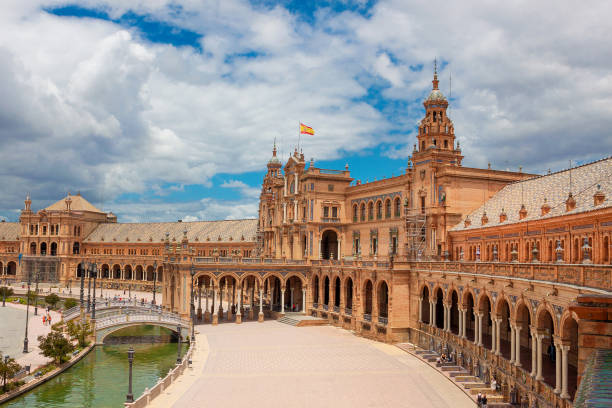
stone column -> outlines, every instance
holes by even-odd
[[[513,325],[510,326],[511,332],[511,346],[510,344],[511,350],[511,355],[510,362],[511,364],[515,363],[516,357],[516,345],[515,326]]]
[[[302,313],[305,314],[306,314],[306,290],[304,287],[302,290]]]
[[[263,289],[260,288],[259,293],[260,294],[259,305],[258,322],[262,322],[264,321],[263,306]]]
[[[466,321],[467,315],[467,311],[465,308],[462,312],[462,338],[467,338],[466,332],[467,328]]]
[[[516,338],[515,343],[516,347],[515,354],[515,363],[517,367],[521,367],[521,339],[520,334],[522,327],[523,326],[517,325],[515,328],[515,334]]]
[[[483,315],[484,314],[480,313],[477,315],[478,327],[478,340],[477,345],[479,346],[483,346],[482,337],[482,321]]]
[[[501,343],[500,339],[501,325],[502,320],[501,319],[497,319],[496,331],[496,335],[495,337],[496,341],[495,350],[495,354],[499,356],[501,353],[500,343]]]
[[[492,327],[491,334],[492,338],[491,345],[491,350],[494,355],[496,352],[496,331],[497,319],[492,319]]]
[[[568,353],[570,349],[570,345],[561,345],[562,357],[562,388],[561,392],[560,397],[566,399],[570,398],[568,391]]]
[[[476,311],[473,312],[474,316],[475,323],[474,326],[474,342],[477,346],[478,344],[478,338],[479,320],[478,315]]]
[[[293,311],[294,299],[294,289],[295,288],[291,287],[290,292],[290,307],[291,311]]]
[[[429,303],[429,323],[432,327],[435,326],[434,315],[434,302],[430,300]]]
[[[214,307],[216,299],[216,292],[213,286],[213,298],[212,303],[213,303],[212,307],[213,307],[212,319],[212,323],[213,325],[217,325],[218,323],[218,313],[215,313],[214,311]]]
[[[436,327],[437,308],[436,305],[437,304],[436,302],[432,302],[432,326]]]
[[[443,329],[444,331],[448,331],[448,308],[446,304],[443,304]]]
[[[556,373],[555,386],[554,393],[556,394],[560,394],[561,392],[561,367],[562,359],[560,354],[561,346],[558,342],[556,343],[555,344],[555,351]]]
[[[281,314],[285,315],[284,314],[285,312],[284,305],[285,293],[285,289],[283,286],[281,289]]]
[[[536,380],[542,381],[544,379],[542,373],[542,341],[545,335],[541,334],[537,334],[536,339],[537,337],[537,369]]]
[[[236,310],[236,324],[241,324],[242,320],[241,312],[242,302],[242,286],[240,286],[238,292],[238,302]]]
[[[420,296],[418,299],[418,317],[417,321],[420,323],[422,323],[422,302],[423,298]]]
[[[205,307],[204,320],[205,322],[209,321],[210,316],[209,305],[209,285],[207,284],[205,288]]]
[[[536,331],[533,327],[531,330],[532,334],[532,368],[531,375],[532,377],[536,377],[537,373],[537,335]]]

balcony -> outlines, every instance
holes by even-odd
[[[323,306],[323,310],[328,311],[328,305],[326,304],[321,305]]]
[[[371,314],[368,314],[364,313],[363,316],[364,321],[370,322],[372,321],[372,317]]]
[[[344,313],[346,314],[344,315],[351,316],[352,316],[352,309],[350,308],[345,308]]]
[[[388,324],[388,318],[386,317],[379,316],[378,319],[378,323],[385,326]]]
[[[338,217],[322,217],[321,220],[324,223],[340,223],[340,218]]]

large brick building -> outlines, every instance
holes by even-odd
[[[424,102],[425,115],[419,124],[416,143],[404,175],[367,183],[351,178],[348,166],[343,170],[320,169],[296,150],[283,166],[274,149],[262,185],[258,220],[120,224],[114,215],[98,210],[80,196],[70,196],[34,214],[28,197],[18,223],[0,223],[0,259],[6,275],[20,279],[27,268],[52,258],[58,281],[69,285],[80,275],[80,261],[95,262],[103,285],[151,288],[153,280],[163,282],[163,308],[189,316],[191,285],[209,296],[199,297],[196,314],[206,322],[240,321],[297,312],[316,316],[365,336],[385,341],[409,341],[424,348],[449,349],[461,356],[460,364],[484,377],[494,375],[507,399],[511,392],[543,407],[570,406],[586,367],[596,350],[612,349],[610,313],[612,276],[612,158],[544,176],[496,170],[465,167],[453,124],[447,114],[448,103],[434,74],[433,89]],[[232,306],[226,311],[220,298]],[[19,252],[27,262],[18,263]]]

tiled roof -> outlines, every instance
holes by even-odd
[[[187,239],[191,242],[227,242],[256,241],[257,219],[246,219],[243,220],[207,221],[185,222],[143,223],[115,223],[101,224],[83,241],[87,243],[92,242],[163,242],[168,231],[170,241],[181,241],[185,230],[187,231]]]
[[[451,230],[457,231],[496,226],[542,219],[569,214],[574,214],[612,206],[612,157],[591,163],[570,169],[513,183],[504,187],[482,206],[468,215],[471,225],[465,226],[465,218]],[[571,177],[571,189],[576,205],[574,209],[566,212],[566,203],[570,190],[570,175]],[[598,190],[606,196],[604,202],[596,207],[593,196]],[[519,213],[522,203],[526,206],[527,216],[519,221]],[[551,210],[542,217],[542,207],[545,200]],[[485,210],[489,222],[483,226],[481,220]],[[507,214],[507,220],[501,224],[500,217],[502,210]]]
[[[0,241],[18,241],[20,233],[20,223],[4,222],[0,222]]]
[[[76,211],[84,211],[102,213],[104,212],[94,206],[85,199],[79,194],[74,196],[70,195],[69,196],[72,202],[71,203],[71,210]],[[50,211],[62,211],[66,210],[66,205],[65,201],[68,196],[45,208],[45,210]]]

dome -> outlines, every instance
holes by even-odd
[[[269,160],[268,164],[281,164],[280,159],[279,161],[278,157],[274,156]]]
[[[446,99],[445,97],[439,89],[433,89],[427,98],[427,101],[446,101]]]

